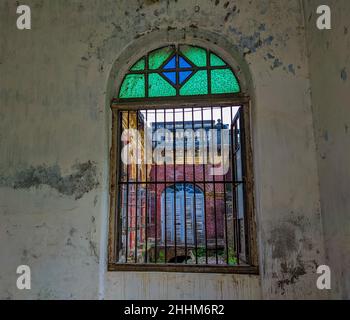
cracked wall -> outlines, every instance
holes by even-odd
[[[33,16],[32,31],[21,32],[15,29],[16,13],[14,1],[3,0],[0,12],[0,142],[1,146],[0,161],[1,182],[0,187],[0,227],[1,253],[0,298],[15,298],[184,298],[198,299],[223,298],[317,298],[326,296],[316,288],[316,266],[324,262],[316,158],[303,16],[299,1],[275,0],[196,1],[192,0],[162,1],[92,1],[59,1],[28,0]],[[155,45],[175,38],[208,42],[232,51],[246,64],[250,78],[248,86],[253,100],[252,118],[258,235],[261,275],[257,276],[233,275],[132,274],[106,272],[106,229],[108,209],[108,152],[111,126],[108,102],[116,92],[111,71],[122,57],[133,57],[151,38]],[[33,270],[33,289],[29,292],[18,292],[15,287],[15,269],[24,260]],[[78,166],[89,164],[87,172]]]

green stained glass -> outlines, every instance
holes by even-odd
[[[211,92],[214,94],[236,93],[240,92],[240,87],[238,82],[235,76],[232,71],[233,70],[227,69],[219,69],[215,70],[211,70]]]
[[[176,89],[157,73],[150,73],[149,76],[149,89],[148,93],[149,97],[163,97],[176,96]]]
[[[133,65],[133,67],[129,70],[134,71],[138,71],[145,70],[145,58],[143,58],[141,59]]]
[[[171,47],[166,47],[154,51],[149,54],[149,69],[154,70],[160,68],[163,63],[167,60],[174,51],[175,50]]]
[[[182,54],[194,64],[198,67],[203,67],[207,66],[207,54],[206,50],[198,47],[188,46],[181,46],[181,50]]]
[[[119,95],[119,98],[141,98],[145,97],[145,75],[141,74],[130,74],[125,77],[125,78],[122,84]]]
[[[202,95],[208,94],[208,83],[207,72],[208,71],[204,70],[202,71],[198,71],[182,86],[180,90],[180,94],[181,96]]]
[[[126,75],[120,89],[119,98],[123,99],[152,97],[162,97],[187,96],[216,94],[240,93],[241,89],[237,79],[232,69],[228,66],[226,62],[217,55],[203,48],[187,45],[181,45],[177,50],[174,45],[155,50],[140,59],[130,68],[130,72]],[[179,70],[173,70],[178,66]],[[148,89],[146,86],[146,81],[148,84]]]
[[[212,53],[210,55],[210,65],[213,66],[225,66],[226,64],[223,60],[216,55]]]

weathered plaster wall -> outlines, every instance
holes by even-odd
[[[309,47],[309,57],[312,99],[315,124],[315,135],[317,143],[317,155],[319,171],[322,214],[327,256],[327,264],[331,267],[332,275],[332,288],[331,293],[334,298],[350,299],[350,221],[349,217],[350,209],[350,193],[349,189],[350,173],[350,150],[349,146],[350,138],[350,81],[349,77],[350,73],[350,2],[345,0],[321,1],[305,1],[305,15],[307,22],[307,39]],[[324,31],[316,29],[316,18],[313,8],[321,4],[326,4],[330,6],[332,14],[332,29]]]
[[[316,289],[316,266],[324,262],[317,171],[303,16],[299,0],[173,1],[111,1],[55,1],[29,0],[25,2],[32,7],[33,25],[32,31],[17,31],[16,26],[16,2],[8,0],[2,0],[0,6],[0,209],[0,298],[199,298],[317,298],[326,295]],[[171,41],[180,37],[187,41],[200,41],[221,46],[242,60],[248,82],[247,87],[253,99],[252,114],[257,221],[261,276],[227,275],[134,274],[106,272],[106,253],[108,205],[108,157],[110,126],[109,100],[114,91],[111,72],[117,72],[116,67],[122,58],[142,51],[149,41]],[[24,263],[32,267],[32,291],[20,292],[15,287],[17,266]]]

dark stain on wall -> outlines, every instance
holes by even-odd
[[[0,186],[6,186],[11,187],[14,189],[22,189],[39,188],[40,186],[47,185],[56,190],[61,194],[68,196],[74,196],[76,200],[80,199],[87,193],[96,188],[99,184],[97,177],[97,168],[95,163],[91,161],[83,163],[78,163],[72,167],[73,171],[70,175],[62,176],[60,167],[57,165],[51,166],[41,165],[36,167],[32,166],[26,169],[19,171],[12,176],[0,178]]]
[[[276,227],[271,230],[271,234],[268,242],[271,249],[271,255],[268,259],[279,262],[275,270],[273,273],[273,277],[276,281],[275,292],[283,295],[286,293],[287,287],[295,284],[299,281],[301,277],[311,272],[318,263],[315,259],[311,259],[305,258],[305,252],[314,250],[318,254],[313,242],[312,239],[305,236],[306,230],[311,228],[310,222],[302,215],[298,214],[298,215],[291,211],[291,216]]]
[[[281,271],[283,276],[281,280],[278,281],[278,286],[281,290],[282,296],[285,292],[285,286],[291,285],[296,283],[300,277],[306,274],[306,269],[302,261],[300,256],[298,256],[297,259],[297,263],[293,265],[291,265],[286,262],[282,262],[281,265]]]
[[[275,229],[271,233],[271,237],[269,242],[272,246],[272,259],[286,259],[291,253],[296,251],[297,249],[295,230],[290,227],[286,225]]]
[[[343,68],[341,72],[341,78],[344,82],[347,81],[347,73],[346,68]]]

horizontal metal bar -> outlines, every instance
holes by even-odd
[[[108,266],[108,271],[133,272],[147,272],[151,271],[156,272],[171,272],[194,273],[192,272],[201,273],[206,273],[229,274],[244,274],[259,275],[259,268],[256,266],[248,266],[243,265],[239,266],[215,265],[191,265],[187,264],[183,265],[176,264],[149,264],[151,263],[143,264],[126,264],[110,263]]]
[[[208,106],[210,107],[233,106],[242,106],[250,101],[249,97],[245,95],[240,93],[241,94],[213,95],[183,97],[167,97],[165,101],[163,97],[157,98],[151,98],[129,99],[113,99],[111,103],[111,109],[118,109],[124,111],[130,111],[134,110],[158,108],[167,109],[173,109],[199,107],[204,107]]]
[[[233,184],[237,185],[246,183],[244,182],[246,181],[221,181],[215,180],[216,181],[211,180],[201,181],[194,180],[196,181],[190,181],[172,180],[158,180],[153,182],[151,181],[120,181],[119,184],[127,185],[128,184],[132,185],[139,184],[175,184],[173,183],[180,184],[194,184],[192,183],[201,184]]]

